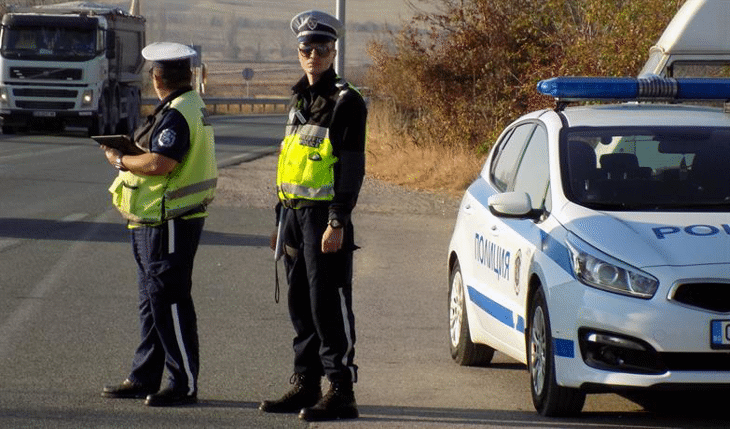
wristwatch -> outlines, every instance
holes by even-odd
[[[121,171],[127,171],[127,168],[125,168],[122,162],[122,157],[124,156],[120,154],[120,155],[116,157],[114,164],[114,167]]]
[[[332,228],[335,229],[339,229],[343,227],[343,224],[337,219],[331,219],[328,221],[328,225]]]

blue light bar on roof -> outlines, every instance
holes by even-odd
[[[562,100],[599,100],[603,99],[624,100],[669,99],[698,100],[730,100],[730,79],[716,78],[661,78],[657,76],[650,76],[638,78],[584,77],[558,77],[540,81],[537,85],[537,90],[541,93]]]

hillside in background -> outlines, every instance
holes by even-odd
[[[298,12],[317,9],[336,14],[336,0],[138,0],[141,14],[147,19],[147,42],[170,41],[199,46],[209,72],[209,96],[275,96],[288,95],[290,86],[301,73],[297,60],[296,41],[289,27],[290,20]],[[371,61],[366,51],[368,43],[388,37],[388,28],[397,29],[411,18],[414,12],[405,0],[347,0],[346,4],[345,77],[357,84],[362,84],[364,74]],[[63,3],[68,0],[16,0],[11,3],[22,6]],[[87,0],[92,3],[110,4],[128,11],[131,0]],[[242,72],[245,67],[255,70],[253,81],[244,82]]]
[[[301,73],[297,60],[296,41],[289,27],[290,19],[297,13],[305,10],[318,9],[335,15],[336,11],[336,0],[289,0],[285,2],[265,0],[210,0],[200,1],[178,0],[140,0],[141,12],[147,19],[147,42],[170,41],[200,46],[209,71],[208,96],[256,96],[260,97],[288,95],[291,86]],[[346,4],[346,32],[345,77],[357,84],[362,84],[367,69],[371,61],[367,53],[367,43],[387,38],[389,28],[398,28],[412,17],[413,11],[404,0],[348,0]],[[253,80],[244,83],[241,73],[245,67],[255,71]],[[129,2],[117,0],[113,3],[127,10]]]
[[[265,0],[215,0],[197,1],[175,0],[141,0],[141,11],[148,21],[148,42],[166,40],[201,45],[206,56],[214,59],[265,62],[291,62],[296,59],[295,41],[289,27],[290,20],[298,12],[311,9],[318,9],[335,14],[336,0],[317,0],[313,1],[291,0],[286,2]],[[356,65],[366,64],[370,62],[366,52],[366,44],[374,38],[382,37],[388,25],[397,26],[411,18],[412,12],[404,0],[349,0],[346,4],[348,30],[346,36],[347,62]],[[128,2],[116,2],[126,5]]]

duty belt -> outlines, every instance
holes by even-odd
[[[309,207],[324,206],[329,204],[329,201],[315,201],[303,199],[290,199],[286,200],[282,200],[281,202],[284,207],[292,209],[297,209]]]

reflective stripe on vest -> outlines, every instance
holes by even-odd
[[[203,211],[214,198],[217,181],[217,168],[216,164],[213,131],[205,119],[205,104],[196,92],[190,91],[176,98],[171,102],[170,107],[180,112],[184,117],[190,129],[190,147],[184,158],[169,175],[161,176],[147,176],[137,175],[130,172],[121,172],[109,189],[113,196],[113,202],[124,217],[136,223],[151,224],[159,223],[188,213]]]

